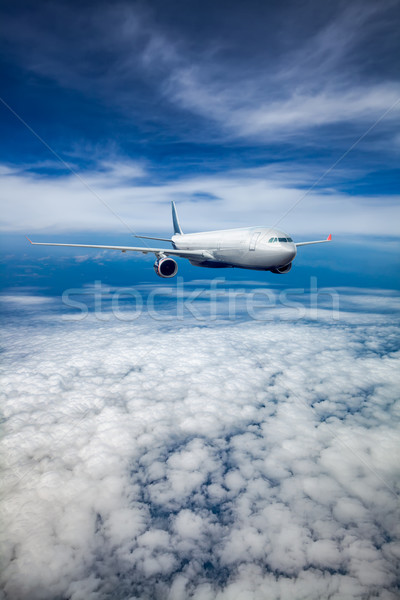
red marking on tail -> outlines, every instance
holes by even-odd
[[[330,233],[327,239],[327,241],[332,241],[332,236]]]

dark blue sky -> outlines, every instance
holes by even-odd
[[[27,233],[42,239],[122,242],[129,230],[142,233],[170,233],[169,200],[176,199],[187,231],[264,223],[271,226],[339,159],[357,143],[280,225],[299,240],[332,232],[341,248],[302,250],[295,263],[329,270],[331,284],[344,284],[343,263],[353,272],[355,281],[391,288],[398,285],[395,276],[398,252],[399,182],[399,39],[400,12],[398,2],[214,2],[87,2],[79,4],[18,2],[2,3],[0,25],[2,99],[83,179],[79,180],[4,104],[0,105],[0,169],[5,253],[23,264],[40,256],[29,249],[24,259],[19,235]],[[125,226],[95,197],[106,201],[124,222]],[[45,252],[52,260],[56,266],[59,254]],[[6,284],[21,285],[12,274]],[[141,274],[134,259],[132,271]]]

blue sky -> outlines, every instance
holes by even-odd
[[[4,489],[0,504],[0,552],[5,562],[0,578],[4,600],[231,600],[397,598],[399,590],[399,296],[400,11],[398,1],[166,1],[108,2],[3,2],[0,8],[1,131],[0,148],[2,363],[0,368]],[[180,259],[178,278],[160,280],[153,271],[153,258],[105,251],[30,246],[24,236],[40,241],[133,245],[132,233],[171,235],[170,201],[175,199],[184,232],[277,223],[297,241],[333,237],[333,243],[301,248],[288,275],[232,269],[200,269]]]

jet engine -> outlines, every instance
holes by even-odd
[[[175,260],[171,258],[167,257],[163,257],[159,259],[154,263],[154,269],[157,275],[163,278],[170,278],[175,276],[178,270],[178,266]]]
[[[276,274],[284,274],[288,273],[291,269],[292,267],[292,263],[289,263],[289,264],[282,267],[270,269],[272,270],[270,271]]]

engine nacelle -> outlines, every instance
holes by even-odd
[[[282,267],[270,269],[272,270],[270,271],[276,274],[284,274],[288,273],[291,269],[292,267],[292,263],[289,263],[289,264]]]
[[[178,270],[178,266],[175,260],[168,257],[164,257],[157,260],[154,264],[154,269],[157,275],[163,278],[170,278],[175,276]]]

